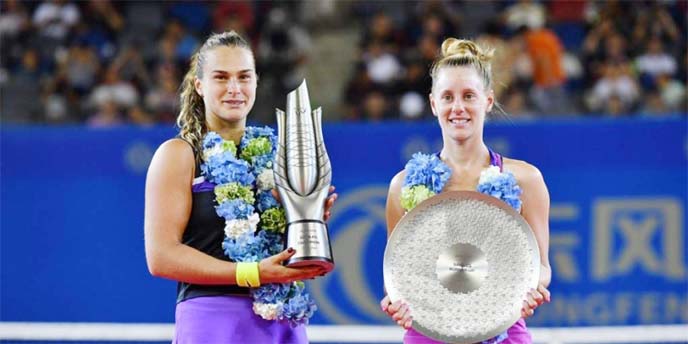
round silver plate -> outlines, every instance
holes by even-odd
[[[443,192],[423,202],[401,218],[390,236],[385,250],[383,268],[385,286],[391,301],[402,300],[409,305],[413,319],[413,328],[424,335],[437,340],[454,343],[474,343],[489,339],[504,332],[520,318],[522,303],[529,289],[537,287],[540,263],[538,246],[530,227],[524,219],[509,206],[496,198],[472,191]]]

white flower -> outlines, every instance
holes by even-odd
[[[204,161],[208,161],[209,157],[212,156],[217,155],[222,153],[223,151],[222,145],[217,144],[219,145],[215,145],[211,148],[205,149],[203,152],[203,159]]]
[[[252,228],[250,221],[245,219],[234,219],[226,222],[226,225],[224,231],[226,236],[230,238],[235,239],[245,233],[250,231],[255,232],[255,226]]]
[[[275,183],[274,174],[272,170],[270,169],[265,169],[258,175],[257,180],[257,184],[259,189],[263,191],[270,190],[274,188],[275,188]]]
[[[500,170],[499,166],[495,166],[493,165],[483,170],[480,175],[479,184],[487,183],[491,183],[496,179],[500,177],[502,173]]]
[[[275,320],[280,312],[282,307],[281,303],[273,304],[267,304],[255,302],[254,301],[253,306],[254,313],[260,315],[263,319],[270,320]]]
[[[250,229],[250,231],[255,233],[256,229],[257,229],[257,225],[260,220],[260,218],[259,214],[254,212],[254,213],[249,216],[248,221]]]

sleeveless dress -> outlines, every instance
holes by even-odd
[[[526,326],[524,319],[521,318],[507,330],[505,339],[501,339],[505,336],[503,333],[497,341],[492,340],[484,342],[485,343],[516,344],[532,344],[532,338]],[[404,344],[440,344],[444,343],[427,337],[412,328],[407,330],[403,340]],[[490,165],[499,167],[501,173],[503,170],[503,158],[498,154],[489,149],[490,157]],[[435,154],[439,159],[439,152]]]
[[[173,344],[204,344],[233,343],[280,344],[284,343],[295,344],[308,343],[304,324],[292,328],[288,323],[284,322],[266,320],[255,314],[252,308],[253,300],[249,294],[249,289],[235,285],[202,285],[178,282],[177,293],[177,303],[175,313],[175,331]],[[192,187],[192,207],[190,217],[182,238],[182,243],[222,260],[231,261],[222,250],[225,223],[223,219],[216,214],[215,207],[214,184],[205,180],[197,162],[195,178]]]

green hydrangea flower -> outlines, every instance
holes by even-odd
[[[250,188],[246,186],[242,186],[238,183],[230,183],[216,186],[214,190],[218,204],[223,202],[227,200],[237,199],[241,199],[245,202],[249,204],[253,204],[255,200],[253,193]]]
[[[415,185],[411,187],[403,187],[401,191],[401,204],[404,209],[408,211],[414,208],[420,203],[425,200],[435,195],[436,194],[424,185]]]
[[[260,216],[261,224],[263,229],[273,232],[280,233],[284,233],[286,225],[286,217],[284,209],[275,207],[265,210]]]
[[[236,144],[233,141],[229,140],[223,140],[222,146],[222,150],[225,151],[231,151],[232,153],[232,155],[236,156],[237,148]]]
[[[258,138],[251,139],[241,153],[241,158],[247,161],[252,161],[251,159],[254,157],[270,153],[272,149],[272,145],[268,138],[264,137],[256,137]]]

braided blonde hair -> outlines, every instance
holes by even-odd
[[[439,71],[442,67],[461,66],[473,66],[483,78],[483,84],[486,90],[490,89],[492,85],[491,64],[491,60],[494,53],[494,49],[481,47],[473,41],[453,38],[448,38],[442,44],[440,54],[433,64],[430,72],[433,82],[433,87]]]
[[[205,120],[205,109],[203,98],[196,92],[195,85],[195,80],[203,78],[203,68],[206,58],[206,52],[219,46],[238,47],[245,48],[254,55],[247,41],[234,31],[229,31],[218,34],[214,34],[209,37],[197,52],[192,55],[189,69],[185,76],[180,89],[180,112],[176,121],[177,125],[180,129],[180,137],[191,144],[194,148],[195,152],[200,152],[202,143],[203,137],[207,131]],[[201,154],[195,154],[197,160]]]

